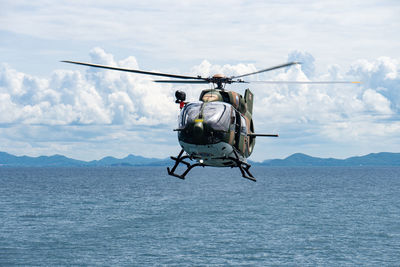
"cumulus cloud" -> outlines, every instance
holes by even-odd
[[[10,123],[15,122],[29,124],[63,125],[76,124],[131,124],[148,125],[167,124],[174,120],[174,109],[172,87],[163,87],[152,82],[146,77],[124,73],[87,68],[82,70],[71,71],[61,70],[54,71],[49,79],[42,79],[18,72],[5,64],[2,64],[0,72],[0,98],[3,114],[10,114],[10,116],[0,116],[0,123]],[[99,48],[95,48],[90,53],[91,61],[95,63],[132,68],[137,68],[137,63],[135,57],[129,57],[119,62],[115,61],[112,55]]]
[[[328,73],[323,73],[319,75],[308,76],[302,65],[282,71],[276,76],[281,80],[348,80],[362,81],[360,85],[329,84],[325,85],[283,85],[266,87],[262,86],[253,87],[256,94],[261,100],[261,105],[257,104],[255,108],[256,125],[262,129],[268,128],[280,132],[282,137],[293,145],[292,141],[297,139],[296,145],[301,146],[304,152],[314,153],[319,150],[311,147],[317,144],[325,144],[327,152],[320,156],[325,156],[330,153],[329,149],[335,150],[330,156],[336,156],[338,152],[334,146],[341,147],[342,151],[363,151],[367,153],[381,151],[396,151],[400,148],[398,138],[400,124],[398,120],[400,99],[399,94],[400,81],[399,77],[400,65],[398,60],[385,57],[371,61],[361,60],[351,65],[350,70],[344,70],[336,65],[328,66]],[[338,154],[350,156],[350,152],[340,153]],[[303,144],[307,144],[310,146],[305,148]]]
[[[303,65],[301,65],[301,69],[306,76],[310,78],[314,76],[315,70],[315,63],[314,65],[315,60],[313,56],[309,53],[307,52],[297,51],[297,50],[289,53],[288,58],[288,62],[299,62]]]
[[[360,60],[352,64],[351,68],[347,74],[351,75],[355,77],[359,77],[364,83],[363,88],[370,89],[375,91],[386,98],[390,99],[390,104],[392,109],[393,109],[398,113],[400,110],[400,62],[399,60],[387,57],[381,57],[376,60],[372,61]]]
[[[41,78],[19,72],[6,64],[0,64],[0,121],[3,144],[10,144],[17,149],[24,142],[29,143],[29,149],[38,153],[56,149],[55,153],[72,153],[84,144],[86,153],[94,151],[96,147],[104,153],[111,152],[106,148],[117,146],[120,152],[131,152],[148,156],[165,156],[176,149],[175,134],[170,131],[175,126],[179,110],[173,99],[175,89],[182,89],[186,91],[190,100],[196,100],[202,87],[195,85],[184,85],[176,86],[154,83],[149,76],[77,66],[75,70],[55,70],[49,78]],[[296,140],[303,146],[308,143],[311,147],[319,142],[329,143],[330,145],[374,141],[384,137],[388,141],[396,138],[400,126],[396,119],[400,111],[400,90],[399,61],[388,57],[379,58],[373,61],[359,60],[346,70],[337,65],[329,66],[327,73],[318,73],[315,69],[314,58],[310,53],[296,51],[289,53],[288,59],[303,62],[304,64],[248,78],[250,81],[259,79],[300,81],[319,80],[362,80],[362,85],[320,85],[280,85],[249,84],[256,96],[254,110],[256,132],[279,132],[283,140],[295,147]],[[222,73],[228,76],[252,72],[257,70],[253,64],[218,65],[205,60],[191,68],[192,75],[210,76],[216,73]],[[132,56],[119,61],[99,47],[90,51],[91,62],[129,68],[139,68],[136,58]],[[256,148],[256,158],[266,158],[264,151]],[[232,86],[233,89],[243,92],[243,86]],[[157,148],[164,147],[165,151],[160,154]],[[145,149],[155,145],[154,150]]]

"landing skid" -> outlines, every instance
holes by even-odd
[[[199,166],[205,167],[206,165],[199,163],[192,164],[184,160],[189,159],[191,159],[191,157],[187,155],[183,156],[184,150],[182,149],[178,155],[177,157],[171,157],[171,159],[175,161],[174,165],[171,170],[168,166],[167,169],[169,175],[170,175],[178,178],[184,180],[186,175],[189,173],[192,168]],[[249,170],[251,166],[251,165],[245,162],[241,161],[236,151],[234,151],[235,157],[235,158],[231,157],[227,158],[235,162],[236,166],[231,166],[231,168],[236,167],[238,167],[241,172],[243,178],[249,179],[250,180],[256,182],[256,180]],[[187,169],[181,174],[179,174],[175,173],[176,169],[181,163],[185,165],[186,165]]]
[[[243,178],[249,179],[250,180],[256,182],[256,181],[255,177],[251,174],[249,170],[251,166],[251,165],[247,163],[240,160],[239,156],[235,150],[233,150],[234,154],[235,154],[235,158],[229,157],[229,159],[233,160],[236,164],[235,168],[236,167],[238,167],[241,172]]]
[[[183,148],[177,157],[172,157],[171,155],[171,159],[175,161],[175,163],[171,171],[169,167],[167,167],[168,174],[170,175],[178,178],[184,180],[188,172],[193,168],[197,166],[205,166],[204,164],[198,163],[192,164],[184,160],[186,159],[190,159],[190,156],[187,155],[183,156],[182,155],[184,151]],[[177,168],[180,163],[182,163],[186,165],[187,169],[180,175],[175,173],[176,168]]]

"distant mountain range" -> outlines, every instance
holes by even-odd
[[[5,152],[0,152],[0,166],[14,166],[29,167],[60,166],[113,166],[162,166],[170,164],[170,160],[168,159],[145,158],[140,156],[130,155],[124,158],[119,159],[112,157],[105,157],[100,160],[86,161],[77,160],[66,157],[61,155],[45,156],[36,157],[22,156],[16,156],[9,154]]]
[[[88,161],[82,161],[73,159],[60,155],[34,157],[24,156],[15,156],[4,152],[0,152],[0,166],[21,167],[42,167],[81,166],[162,166],[171,165],[173,162],[168,158],[164,159],[148,158],[132,155],[128,155],[127,157],[120,159],[112,157],[105,157],[100,160]],[[284,159],[280,159],[266,160],[262,162],[254,162],[250,161],[250,164],[262,166],[400,166],[400,153],[393,153],[383,152],[381,153],[372,153],[364,156],[352,157],[345,159],[324,158],[312,157],[305,154],[299,153],[294,154]]]
[[[254,163],[255,165],[272,166],[400,166],[400,153],[394,153],[382,152],[380,153],[373,153],[363,156],[359,156],[351,157],[346,159],[324,158],[313,157],[305,154],[299,153],[294,154],[284,159],[279,159],[267,160],[260,163]]]

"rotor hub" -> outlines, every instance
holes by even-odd
[[[218,79],[225,78],[226,78],[226,76],[222,74],[215,74],[215,76],[214,74],[212,78]]]
[[[211,82],[217,85],[216,89],[223,89],[225,84],[228,83],[228,84],[232,83],[232,79],[222,74],[216,74],[209,78],[209,82]]]

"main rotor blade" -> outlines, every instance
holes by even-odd
[[[237,80],[231,80],[231,83],[252,83],[250,82],[239,79]]]
[[[206,79],[199,76],[195,77],[191,76],[187,76],[171,74],[162,73],[146,71],[137,70],[133,69],[129,69],[114,67],[89,63],[80,62],[72,61],[61,61],[61,62],[74,64],[87,66],[92,67],[107,69],[120,71],[136,73],[150,75],[167,77],[185,79],[191,79],[202,80]]]
[[[163,83],[176,83],[193,84],[206,84],[210,83],[209,81],[205,80],[155,80],[152,82]]]
[[[260,134],[252,133],[248,133],[247,136],[254,137],[258,137],[256,136],[261,137],[279,137],[279,135],[277,134]]]
[[[284,64],[272,67],[258,71],[241,75],[237,76],[234,76],[230,78],[232,79],[239,78],[247,76],[256,74],[273,70],[280,68],[281,68],[297,64],[302,64],[299,62],[289,62]]]
[[[252,81],[249,83],[256,83],[273,84],[359,84],[362,82],[356,81]]]

